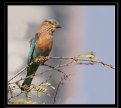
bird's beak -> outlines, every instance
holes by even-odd
[[[59,25],[57,25],[56,28],[63,28]]]

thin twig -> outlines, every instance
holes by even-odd
[[[73,61],[69,62],[69,63],[58,66],[56,66],[56,67],[45,70],[44,71],[37,74],[33,74],[28,76],[24,78],[22,78],[14,82],[8,83],[8,85],[13,84],[22,80],[26,79],[27,78],[31,78],[35,77],[39,75],[41,75],[48,72],[49,71],[51,71],[59,69],[59,70],[65,67],[73,65],[72,62]]]
[[[102,61],[98,61],[88,60],[81,60],[79,61],[84,61],[88,62],[101,64],[109,67],[113,69],[115,69],[111,64],[107,64]],[[83,64],[82,62],[81,64]],[[79,64],[79,63],[78,62],[78,64]]]
[[[56,101],[57,94],[59,90],[60,84],[61,86],[62,78],[61,80],[57,86],[57,88],[54,96],[53,103],[54,105]]]
[[[12,96],[7,100],[9,101],[14,98],[19,96],[23,93],[25,93],[21,91],[20,93],[14,96]]]
[[[57,86],[57,87],[53,100],[53,104],[55,104],[57,95],[60,87],[63,83],[63,80],[66,80],[70,75],[71,74],[67,75],[64,75],[63,79],[62,77]]]
[[[10,78],[8,82],[10,82],[12,80],[24,71],[31,65],[35,62],[32,62],[26,66],[18,72],[17,73],[14,77]]]
[[[56,68],[54,66],[46,65],[48,64],[44,64],[42,65],[47,66],[51,68]],[[59,69],[54,69],[56,70],[60,72],[61,72],[66,75],[63,71]]]

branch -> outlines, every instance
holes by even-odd
[[[56,71],[64,74],[64,77],[62,78],[61,79],[57,85],[57,86],[54,97],[53,98],[53,104],[55,104],[57,95],[59,90],[60,86],[61,85],[63,84],[63,80],[67,78],[70,75],[68,75],[61,70],[64,69],[66,67],[77,65],[79,64],[80,65],[84,64],[85,65],[89,65],[100,64],[108,67],[112,69],[116,69],[110,64],[107,64],[102,61],[98,60],[97,59],[94,54],[93,52],[87,52],[82,54],[81,54],[77,56],[71,57],[58,57],[46,56],[48,57],[41,56],[37,57],[30,63],[23,68],[19,71],[18,71],[16,75],[15,74],[12,78],[11,77],[8,81],[9,92],[11,96],[8,100],[9,101],[14,98],[19,96],[23,93],[25,93],[21,91],[18,95],[12,96],[12,93],[14,89],[11,86],[10,88],[10,84],[16,84],[19,88],[16,89],[20,89],[21,87],[21,85],[19,83],[20,81],[25,79],[28,78],[33,78],[37,76],[42,75],[50,71],[56,70]],[[40,65],[49,67],[50,68],[36,74],[32,74],[26,77],[18,79],[17,81],[11,82],[13,79],[25,71],[28,67],[32,65],[33,63],[40,64]],[[52,66],[44,63],[48,60],[50,60],[51,59],[67,60],[70,60],[64,64],[60,64],[53,66]],[[49,84],[47,81],[49,80],[46,80],[46,81],[39,84],[40,85],[31,84],[32,86],[31,87],[28,92],[32,91],[31,90],[40,86],[44,83],[48,83]],[[51,96],[50,94],[47,95]],[[46,93],[48,92],[43,92]]]
[[[32,62],[26,66],[18,72],[17,73],[14,77],[10,78],[8,82],[9,82],[19,75],[24,71],[35,62]]]
[[[33,78],[39,75],[41,75],[48,72],[48,71],[59,70],[65,67],[73,65],[74,64],[70,64],[72,63],[72,61],[70,62],[69,63],[57,66],[56,66],[53,68],[47,69],[42,72],[41,72],[37,74],[33,74],[28,76],[24,78],[22,78],[14,82],[10,83],[8,83],[8,85],[13,84],[20,81],[25,79],[28,78]]]
[[[96,63],[104,65],[109,67],[113,69],[115,68],[110,64],[107,64],[102,61],[98,61],[92,60],[95,58],[94,55],[95,54],[91,55],[86,55],[85,58],[89,58],[88,59],[88,60],[81,59],[84,58],[84,57],[81,56],[83,55],[79,55],[74,57],[54,57],[46,56],[48,57],[40,56],[36,58],[30,63],[25,67],[22,69],[13,77],[7,82],[9,82],[12,80],[24,71],[30,66],[34,63],[38,63],[42,65],[47,66],[51,68],[53,69],[48,69],[38,74],[34,75],[27,76],[26,78],[34,77],[37,75],[40,75],[49,71],[56,70],[65,74],[65,73],[60,70],[61,69],[66,66],[70,66],[75,60],[76,64],[92,64]],[[72,60],[72,61],[66,64],[57,66],[55,67],[45,64],[43,63],[46,61],[51,59],[61,59]],[[22,78],[18,81],[24,80],[25,78]],[[89,63],[81,63],[85,61]],[[12,83],[8,83],[10,84]],[[93,59],[92,58],[93,56]]]
[[[61,79],[58,84],[56,90],[53,101],[53,104],[55,104],[57,95],[59,90],[60,86],[63,85],[63,81],[67,79],[70,75],[71,74],[67,75],[64,75],[64,77],[61,77]]]
[[[48,65],[46,64],[44,64],[42,65],[47,66],[53,69],[56,67]],[[66,75],[63,71],[59,69],[54,69],[56,70],[60,72],[61,72]]]

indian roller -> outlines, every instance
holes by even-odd
[[[57,21],[53,19],[48,19],[44,21],[43,21],[40,27],[39,28],[37,33],[32,38],[30,41],[30,49],[28,57],[28,64],[32,62],[34,59],[35,58],[39,56],[45,56],[45,57],[49,55],[51,51],[53,42],[53,36],[52,38],[53,33],[57,28],[61,28],[61,27],[58,22],[59,21]],[[27,68],[27,73],[26,77],[36,73],[37,70],[40,64],[34,63]],[[33,78],[26,78],[23,83],[22,86],[23,87],[24,85],[28,85],[26,86],[30,87],[32,82]]]

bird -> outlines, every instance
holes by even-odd
[[[43,21],[41,25],[40,25],[38,30],[36,34],[33,36],[32,37],[30,41],[30,48],[28,58],[28,64],[32,62],[35,58],[39,56],[43,56],[45,57],[49,55],[52,49],[53,41],[53,35],[54,31],[58,28],[62,28],[61,27],[58,21],[54,19],[47,19]],[[31,75],[35,75],[36,72],[40,64],[36,63],[34,63],[27,68],[27,73],[26,77]],[[33,78],[27,77],[29,78],[25,78],[22,84],[21,90],[24,90],[24,86],[28,86],[26,87],[30,88]]]

